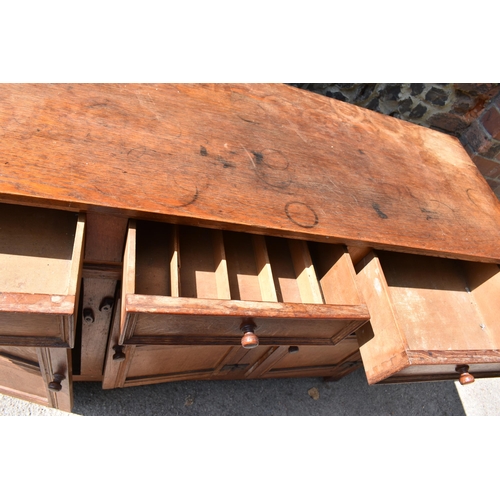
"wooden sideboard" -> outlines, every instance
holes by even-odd
[[[363,365],[370,383],[456,379],[468,384],[474,377],[495,376],[500,372],[500,333],[495,320],[500,291],[500,204],[457,140],[438,132],[283,85],[0,85],[0,391],[70,412],[73,381],[99,381],[105,389],[189,379],[239,379],[310,376],[338,379]]]

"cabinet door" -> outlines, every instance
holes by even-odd
[[[0,346],[0,392],[6,395],[29,401],[34,403],[66,411],[71,411],[73,398],[72,389],[70,352],[66,349],[56,348],[12,347]]]
[[[256,369],[254,375],[263,378],[308,377],[326,377],[332,380],[337,380],[362,366],[360,355],[356,338],[352,336],[345,339],[341,342],[334,346],[282,346],[267,363],[262,363],[262,367]]]
[[[228,350],[228,346],[174,346],[170,347],[160,346],[127,346],[124,351],[126,358],[121,365],[117,382],[117,387],[123,387],[179,380],[204,379],[209,379]]]

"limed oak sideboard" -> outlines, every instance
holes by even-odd
[[[334,381],[363,366],[370,384],[456,379],[463,383],[500,374],[500,328],[496,320],[500,290],[500,204],[456,138],[419,126],[284,85],[189,84],[0,85],[0,392],[70,412],[74,382],[97,381],[106,389],[183,380],[217,380],[290,377],[325,377]]]

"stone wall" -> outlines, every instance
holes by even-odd
[[[500,199],[500,85],[495,83],[466,84],[436,83],[294,83],[291,85],[414,123],[434,129],[460,138],[469,154],[496,194]]]
[[[485,108],[477,120],[474,121],[462,135],[460,139],[462,143],[478,168],[494,191],[497,197],[500,199],[500,94],[498,94]]]

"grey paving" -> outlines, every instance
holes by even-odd
[[[488,379],[476,379],[474,383],[469,385],[463,386],[456,382],[455,384],[464,408],[467,416],[500,416],[500,378],[490,378]]]
[[[311,378],[245,381],[188,381],[103,391],[99,383],[74,383],[74,406],[72,415],[93,416],[142,416],[155,415],[174,416],[205,415],[209,416],[244,415],[249,416],[272,415],[323,416],[463,416],[467,415],[460,395],[454,382],[441,382],[368,386],[363,370],[360,369],[337,382],[325,382],[320,378]],[[0,400],[0,415],[69,415],[64,413],[44,408],[4,396]],[[469,392],[469,399],[474,397],[472,388]]]

